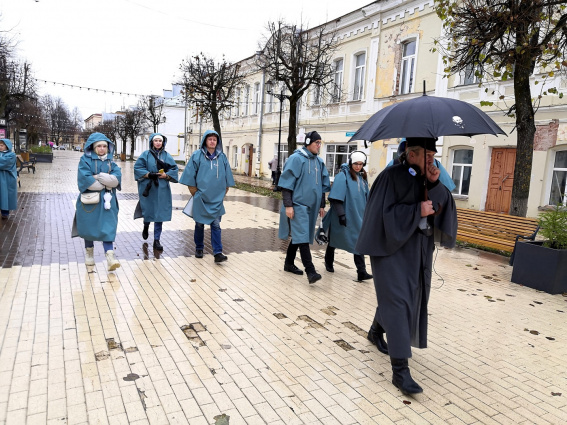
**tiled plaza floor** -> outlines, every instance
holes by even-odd
[[[101,244],[95,244],[96,267],[85,267],[82,241],[69,238],[76,196],[76,167],[81,153],[56,151],[53,164],[38,164],[36,174],[23,173],[17,214],[0,224],[0,424],[9,424],[309,424],[567,424],[567,348],[566,339],[567,297],[542,293],[511,283],[507,259],[473,250],[441,250],[437,253],[430,303],[429,348],[415,351],[410,363],[414,378],[424,387],[424,393],[413,397],[403,396],[391,383],[390,361],[365,339],[377,303],[372,283],[356,283],[352,256],[338,250],[334,274],[324,271],[321,247],[313,246],[314,261],[324,279],[310,286],[305,277],[282,272],[286,243],[277,239],[278,201],[233,189],[229,190],[222,226],[227,263],[215,266],[208,242],[204,259],[194,258],[193,221],[181,213],[189,190],[174,184],[173,221],[164,225],[164,252],[158,259],[141,237],[142,222],[131,220],[137,200],[132,162],[124,163],[116,252],[122,267],[108,274]]]

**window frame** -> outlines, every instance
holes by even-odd
[[[260,86],[261,86],[260,82],[256,82],[254,85],[254,101],[253,114],[257,115],[258,114],[260,113],[260,107],[261,95],[260,97],[261,91]]]
[[[352,143],[348,143],[330,143],[325,145],[325,165],[329,174],[330,180],[333,181],[336,174],[336,171],[340,171],[340,167],[343,163],[348,162],[348,157],[350,153],[357,150],[357,145]],[[337,165],[337,155],[346,156],[345,161],[341,161],[341,163]],[[346,152],[337,152],[337,146],[346,146],[347,150]],[[332,169],[329,169],[328,160],[329,162],[329,156],[333,157]],[[332,152],[329,151],[332,150]]]
[[[415,88],[417,56],[418,52],[418,37],[409,37],[401,41],[401,52],[400,67],[399,86],[398,88],[399,94],[409,94],[414,92]],[[413,55],[404,56],[405,47],[411,43],[415,43],[415,49]],[[411,77],[408,82],[409,87],[404,87],[406,80],[405,78],[407,73],[404,67],[410,60],[412,61],[411,68],[409,68],[409,72]]]
[[[352,80],[353,84],[352,101],[363,101],[365,97],[364,94],[365,86],[366,72],[367,50],[356,52],[353,56],[352,64],[353,64],[353,78]],[[358,58],[364,54],[364,65],[357,65]],[[361,70],[361,74],[360,79],[358,71]]]
[[[472,172],[472,168],[474,160],[474,149],[470,147],[460,147],[459,146],[451,148],[451,165],[450,169],[451,171],[450,176],[454,183],[455,181],[455,189],[451,193],[456,197],[466,197],[468,198],[470,191]],[[458,162],[459,163],[455,162],[455,154],[460,151],[471,151],[473,155],[470,164]],[[464,178],[464,174],[465,168],[470,168],[469,179],[468,185],[469,189],[467,193],[463,195],[462,191]],[[459,178],[460,179],[456,180],[454,175],[455,167],[460,167],[460,173]]]
[[[344,65],[345,61],[343,56],[334,60],[333,63],[334,74],[333,75],[333,84],[332,103],[339,103],[341,100],[344,75]],[[338,71],[337,67],[340,62],[342,68]],[[338,79],[338,84],[336,83]]]
[[[554,177],[555,171],[567,172],[567,167],[556,167],[555,165],[557,157],[557,154],[563,154],[567,155],[567,149],[560,149],[555,151],[551,163],[550,172],[549,170],[550,175],[549,184],[547,188],[546,205],[558,205],[551,202],[552,190],[552,186],[554,181]],[[567,178],[566,180],[565,187],[563,187],[563,198],[562,202],[560,202],[563,206],[567,206]]]

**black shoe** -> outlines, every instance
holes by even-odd
[[[322,277],[321,275],[316,272],[315,272],[308,274],[307,278],[308,278],[309,283],[312,284],[321,279]]]
[[[423,389],[415,382],[411,376],[410,371],[408,365],[408,359],[397,359],[391,358],[391,362],[392,366],[393,374],[392,382],[403,394],[408,395],[422,393]]]
[[[161,245],[159,240],[154,240],[153,247],[156,250],[163,251],[163,246]]]
[[[2,213],[1,218],[4,219],[8,219],[9,215],[3,215]]]
[[[218,253],[214,255],[214,262],[216,263],[220,263],[226,261],[227,261],[228,257],[225,255],[221,253]]]
[[[203,258],[203,250],[201,249],[197,249],[195,255],[196,258]]]
[[[362,281],[372,279],[373,277],[372,275],[367,273],[366,271],[362,271],[357,273],[357,279],[359,282]]]
[[[385,331],[379,323],[375,321],[372,325],[368,333],[367,339],[376,346],[381,353],[388,355],[388,347],[386,342],[384,339],[384,335]]]
[[[149,226],[145,226],[145,224],[143,229],[142,236],[145,241],[148,237],[149,231],[148,233],[149,229]]]
[[[293,264],[289,265],[288,264],[284,264],[284,271],[292,273],[298,275],[303,275],[303,271],[301,270]]]
[[[332,264],[329,265],[325,260],[325,267],[328,272],[333,273],[334,273],[334,268]]]

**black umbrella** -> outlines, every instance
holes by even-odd
[[[478,134],[506,134],[487,114],[469,103],[454,99],[430,96],[424,94],[423,96],[391,105],[382,109],[369,118],[352,137],[349,141],[359,140],[372,141],[384,139],[406,137],[424,137],[431,138],[456,135],[465,136],[472,136]]]

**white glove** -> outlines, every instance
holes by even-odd
[[[112,195],[110,192],[106,192],[103,197],[104,201],[104,207],[107,211],[108,210],[111,208],[111,203]]]
[[[92,185],[88,187],[88,190],[93,191],[100,191],[104,189],[105,188],[103,184],[102,184],[98,181],[95,180],[95,181]]]
[[[99,173],[97,177],[98,182],[110,189],[114,188],[118,186],[118,180],[116,176],[108,174],[109,173]]]

